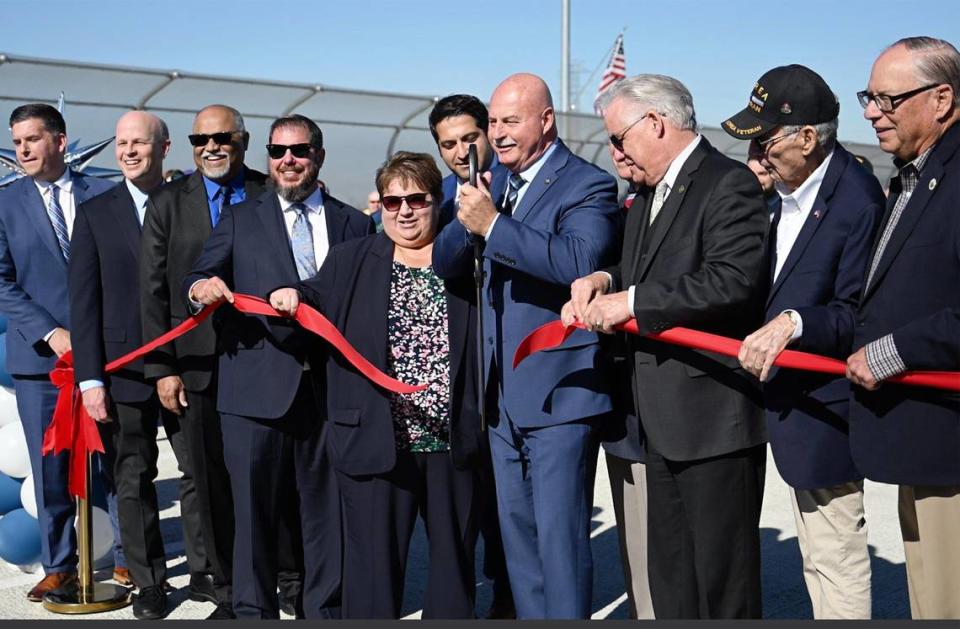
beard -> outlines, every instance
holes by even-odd
[[[305,176],[300,183],[292,185],[287,185],[283,184],[279,176],[273,178],[276,190],[279,196],[288,202],[293,203],[302,202],[311,195],[316,188],[319,168],[314,162],[309,167],[305,169]]]
[[[204,151],[198,167],[202,174],[209,179],[216,181],[225,176],[229,171],[231,167],[229,156],[218,152],[210,152]],[[208,156],[223,156],[226,158],[215,165],[208,164],[204,158]]]

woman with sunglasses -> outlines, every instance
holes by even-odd
[[[327,369],[327,403],[332,455],[342,495],[344,526],[343,618],[398,618],[401,613],[407,552],[418,512],[423,519],[429,542],[429,575],[423,605],[423,618],[472,618],[474,614],[474,552],[478,525],[473,478],[482,436],[477,405],[475,316],[472,282],[439,280],[431,268],[432,243],[440,227],[441,175],[433,159],[425,154],[398,152],[377,171],[376,184],[382,201],[383,233],[333,247],[317,275],[293,288],[282,288],[270,294],[270,303],[280,311],[293,314],[302,300],[324,312],[356,349],[381,370],[406,383],[428,385],[424,391],[408,395],[392,394],[373,385],[339,356],[331,356]]]

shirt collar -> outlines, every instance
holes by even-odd
[[[128,179],[124,179],[124,182],[138,210],[142,210],[146,205],[148,198],[148,194],[143,192]]]
[[[700,143],[702,136],[698,133],[695,138],[681,151],[671,163],[661,181],[666,183],[668,191],[672,189],[681,169],[694,150]]]
[[[234,190],[242,189],[244,186],[244,181],[245,169],[241,169],[241,172],[231,180],[225,184],[218,183],[211,180],[204,175],[202,176],[208,199],[213,200],[224,185]]]
[[[322,213],[324,205],[324,198],[321,190],[318,185],[313,192],[305,199],[301,203],[307,207],[309,211],[319,214]],[[286,212],[294,203],[283,198],[278,195],[278,198],[282,212]]]
[[[557,146],[557,142],[553,141],[540,158],[525,170],[519,173],[524,180],[525,184],[534,180],[550,156],[555,150]]]
[[[897,158],[893,159],[894,164],[898,171],[898,176],[906,169],[912,166],[916,171],[917,173],[921,172],[936,145],[934,144],[921,154],[914,159],[908,162],[905,162]]]
[[[785,193],[785,189],[781,183],[777,182],[774,186],[784,202],[791,200],[802,212],[807,213],[812,207],[831,161],[834,153],[832,150],[821,164],[791,193]],[[788,211],[790,203],[784,203],[783,208]]]
[[[72,180],[70,169],[66,168],[61,176],[54,182],[43,181],[36,179],[33,180],[38,189],[43,196],[52,185],[56,185],[60,189],[69,194],[72,194],[73,178]]]

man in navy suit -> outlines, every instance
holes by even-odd
[[[83,176],[66,168],[64,160],[67,142],[65,121],[58,110],[46,104],[27,104],[14,109],[9,121],[18,162],[27,173],[0,193],[0,310],[8,319],[6,370],[13,376],[18,407],[30,455],[41,534],[41,561],[46,577],[28,593],[28,600],[39,602],[47,591],[71,584],[76,579],[77,549],[74,527],[74,501],[66,489],[70,453],[41,456],[42,437],[51,420],[58,392],[47,376],[58,357],[71,350],[67,268],[74,215],[80,203],[114,186],[112,182]],[[115,554],[116,567],[122,567],[122,559]]]
[[[799,64],[774,68],[762,76],[753,87],[747,107],[723,123],[722,128],[734,138],[751,141],[751,152],[771,177],[780,201],[771,220],[771,287],[766,300],[764,326],[745,338],[739,356],[742,367],[764,383],[768,435],[778,470],[789,486],[806,582],[815,618],[869,619],[871,614],[871,575],[863,501],[863,477],[851,459],[848,436],[849,383],[843,378],[772,368],[773,361],[787,347],[843,359],[850,353],[855,324],[854,314],[870,248],[885,199],[879,184],[836,140],[839,101],[819,74]]]
[[[289,320],[244,315],[226,310],[219,336],[219,377],[217,406],[222,418],[224,457],[230,474],[236,523],[233,560],[233,608],[238,618],[277,618],[277,525],[281,508],[293,500],[300,504],[304,564],[303,609],[306,618],[339,617],[341,551],[339,495],[329,457],[323,395],[324,352],[320,342]],[[316,124],[304,116],[294,115],[275,120],[270,129],[269,172],[276,187],[223,213],[192,271],[184,281],[182,294],[192,310],[233,298],[231,290],[264,297],[278,287],[292,285],[315,274],[332,245],[374,232],[373,220],[321,191],[316,181],[325,156],[322,134]]]
[[[133,603],[134,616],[141,619],[157,619],[166,614],[166,557],[160,527],[155,480],[157,472],[157,421],[161,414],[156,388],[144,378],[142,359],[113,374],[104,374],[105,364],[142,346],[138,267],[141,228],[147,208],[148,194],[163,184],[163,160],[171,145],[166,125],[156,115],[134,110],[121,116],[116,127],[116,157],[125,182],[83,203],[77,210],[69,270],[70,303],[74,329],[74,356],[76,375],[84,405],[92,418],[110,426],[116,450],[115,479],[121,535],[131,574],[140,591]],[[189,598],[217,603],[213,586],[204,573],[208,564],[200,530],[200,517],[192,475],[186,473],[180,480],[181,515],[190,579]],[[191,469],[183,432],[174,414],[163,415],[166,434],[181,469]]]
[[[504,189],[492,188],[489,176],[477,187],[461,185],[457,220],[446,225],[435,243],[433,261],[436,274],[448,278],[473,273],[473,239],[484,238],[484,340],[488,392],[498,400],[499,417],[490,424],[489,438],[496,480],[500,525],[512,590],[518,618],[586,618],[590,613],[592,565],[589,537],[598,424],[611,409],[608,378],[595,368],[600,360],[598,338],[591,332],[577,331],[560,348],[532,356],[514,370],[511,363],[519,342],[538,326],[557,319],[569,292],[567,285],[576,278],[614,260],[620,222],[614,178],[571,153],[558,137],[551,95],[542,78],[518,73],[501,82],[491,98],[488,137],[501,163],[512,173]]]
[[[454,220],[459,204],[460,186],[469,180],[469,146],[476,145],[478,158],[478,173],[490,172],[492,180],[491,189],[501,189],[509,173],[497,160],[487,138],[489,118],[486,106],[474,95],[456,94],[439,99],[429,116],[430,128],[442,160],[452,173],[442,180],[443,201],[441,207],[441,226]],[[495,482],[488,448],[484,448],[484,461],[478,472],[481,476],[478,483],[481,494],[481,509],[480,528],[484,538],[484,575],[493,582],[493,598],[487,619],[515,618],[515,611],[508,579],[499,526],[496,504]]]
[[[913,618],[960,618],[960,545],[956,536],[960,526],[960,393],[884,384],[885,379],[908,370],[960,370],[960,146],[960,54],[951,43],[930,37],[914,37],[898,41],[883,52],[874,63],[867,88],[858,94],[864,113],[876,132],[881,149],[893,155],[898,172],[891,182],[888,203],[871,250],[856,317],[852,353],[847,360],[847,376],[854,385],[850,414],[850,440],[854,463],[870,480],[900,484],[899,508],[907,568],[911,611]]]

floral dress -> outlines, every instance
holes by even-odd
[[[450,404],[450,371],[447,303],[443,281],[435,275],[431,267],[413,268],[393,260],[388,313],[388,337],[387,374],[409,384],[428,384],[427,389],[408,395],[391,394],[390,401],[397,449],[415,452],[440,452],[449,450]]]

